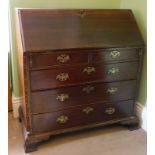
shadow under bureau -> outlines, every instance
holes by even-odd
[[[128,126],[131,130],[139,126],[135,111],[135,102],[137,96],[144,44],[144,43],[131,10],[61,10],[39,9],[17,9],[17,27],[19,68],[20,82],[22,93],[24,97],[24,103],[19,107],[20,119],[23,123],[25,142],[25,152],[35,151],[40,142],[49,138],[50,136],[62,133],[75,131],[109,124],[118,123]]]

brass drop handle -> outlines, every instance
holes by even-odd
[[[112,94],[116,93],[118,90],[118,88],[114,87],[109,88],[107,89],[107,93]]]
[[[70,60],[70,56],[66,54],[62,54],[58,56],[57,59],[59,62],[64,63],[68,62]]]
[[[69,119],[67,116],[63,115],[62,115],[58,117],[56,121],[61,124],[65,124]]]
[[[114,59],[118,58],[119,56],[120,58],[121,53],[118,51],[112,51],[111,53],[110,51],[110,56]]]
[[[68,73],[61,73],[57,75],[56,78],[57,80],[62,81],[67,81],[65,80],[69,79],[69,77]]]
[[[105,114],[111,115],[115,113],[115,108],[113,108],[109,107],[111,108],[106,108],[105,110]]]
[[[87,67],[83,69],[83,72],[87,72],[85,73],[90,74],[96,71],[95,68],[96,67]]]
[[[112,68],[108,70],[108,74],[114,74],[119,73],[120,69],[119,71],[119,68],[112,67]]]
[[[85,114],[89,114],[89,113],[94,111],[94,109],[93,108],[88,106],[88,107],[85,108],[81,111],[84,112]]]
[[[95,89],[93,86],[87,86],[83,88],[82,91],[87,93],[88,94]]]
[[[62,102],[63,102],[68,99],[69,99],[69,95],[67,94],[61,94],[57,96],[57,100],[61,101]]]

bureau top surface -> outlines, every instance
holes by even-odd
[[[62,10],[40,9],[19,9],[18,11],[23,44],[24,53],[26,51],[34,52],[37,51],[53,50],[66,49],[89,48],[104,48],[127,47],[143,47],[144,43],[137,25],[132,13],[131,10],[70,10]]]

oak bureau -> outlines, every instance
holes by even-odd
[[[131,129],[138,127],[138,120],[135,111],[135,103],[137,95],[141,68],[144,47],[144,43],[134,17],[131,10],[62,10],[38,9],[17,9],[17,26],[19,69],[20,81],[22,93],[24,97],[24,103],[19,107],[20,119],[24,126],[25,148],[25,152],[35,151],[39,143],[53,135],[85,129],[110,124],[117,123],[125,125]]]

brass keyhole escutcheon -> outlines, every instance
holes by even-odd
[[[87,15],[86,14],[85,10],[80,10],[79,15],[82,19],[83,18]]]

